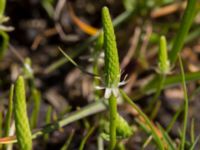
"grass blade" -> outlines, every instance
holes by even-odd
[[[174,41],[172,49],[169,54],[170,63],[173,64],[174,64],[178,56],[178,54],[181,50],[184,44],[185,40],[186,37],[188,33],[194,19],[197,9],[197,1],[199,0],[188,0],[188,3],[181,22],[180,27]]]
[[[91,135],[94,131],[95,130],[95,126],[94,126],[90,128],[86,135],[81,142],[79,149],[79,150],[83,150],[86,142]]]
[[[9,98],[8,109],[6,116],[5,127],[5,136],[9,136],[9,132],[10,128],[12,115],[13,109],[13,99],[14,89],[14,85],[12,84],[10,88]]]
[[[185,80],[185,75],[183,66],[182,61],[180,56],[179,55],[179,60],[181,71],[182,83],[184,95],[184,115],[183,128],[182,132],[181,145],[181,150],[184,150],[185,144],[186,132],[187,128],[188,114],[188,97],[186,85]]]

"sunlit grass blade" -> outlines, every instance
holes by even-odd
[[[26,100],[25,85],[24,80],[22,76],[19,76],[15,84],[14,91],[14,117],[15,121],[16,133],[18,143],[20,150],[32,150],[32,139],[31,132],[28,119],[26,104]]]
[[[187,1],[188,3],[186,9],[182,18],[178,32],[175,38],[175,41],[174,41],[172,49],[169,54],[170,63],[173,64],[174,64],[178,56],[178,54],[182,49],[185,42],[186,37],[188,33],[194,19],[196,12],[197,12],[198,0],[189,0]]]

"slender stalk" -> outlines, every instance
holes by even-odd
[[[109,126],[110,132],[110,142],[109,149],[112,150],[115,148],[116,142],[117,141],[116,138],[116,128],[117,124],[116,126],[117,112],[117,101],[115,96],[114,95],[110,95],[112,96],[109,98],[109,103],[110,119],[110,128]]]
[[[179,61],[181,70],[182,82],[183,89],[184,93],[184,116],[183,127],[182,131],[181,146],[181,150],[184,150],[185,146],[186,131],[187,129],[188,113],[188,98],[187,89],[185,81],[185,75],[183,66],[182,61],[180,55],[179,57]]]

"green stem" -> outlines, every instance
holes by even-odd
[[[179,61],[181,70],[182,82],[183,89],[184,93],[184,115],[183,128],[181,142],[181,150],[184,150],[185,142],[186,132],[187,128],[188,112],[188,98],[186,85],[185,81],[185,77],[184,70],[181,58],[179,55]]]
[[[110,129],[109,127],[110,131],[110,141],[109,150],[113,150],[115,148],[116,142],[116,127],[117,111],[117,101],[116,97],[112,94],[110,98],[109,99],[109,103],[110,119]]]
[[[163,87],[166,77],[164,74],[160,74],[159,77],[158,86],[155,94],[149,105],[148,111],[149,109],[149,111],[152,110],[153,107],[158,99],[158,97],[159,97],[161,92],[163,88]]]

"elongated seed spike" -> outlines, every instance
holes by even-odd
[[[15,84],[14,91],[14,115],[16,131],[17,140],[19,145],[20,150],[32,150],[32,141],[30,128],[27,115],[26,100],[25,93],[25,89],[24,80],[22,76],[19,76]]]
[[[0,19],[3,15],[5,10],[6,0],[0,0]]]
[[[103,30],[104,32],[104,40],[105,58],[105,80],[106,86],[110,88],[117,87],[120,80],[120,73],[119,62],[118,53],[117,49],[116,40],[112,23],[108,8],[106,7],[104,7],[102,11]]]
[[[159,65],[158,63],[159,67],[159,70],[161,74],[165,74],[169,73],[170,68],[170,64],[168,59],[167,44],[165,36],[161,36],[160,40],[159,49]]]

